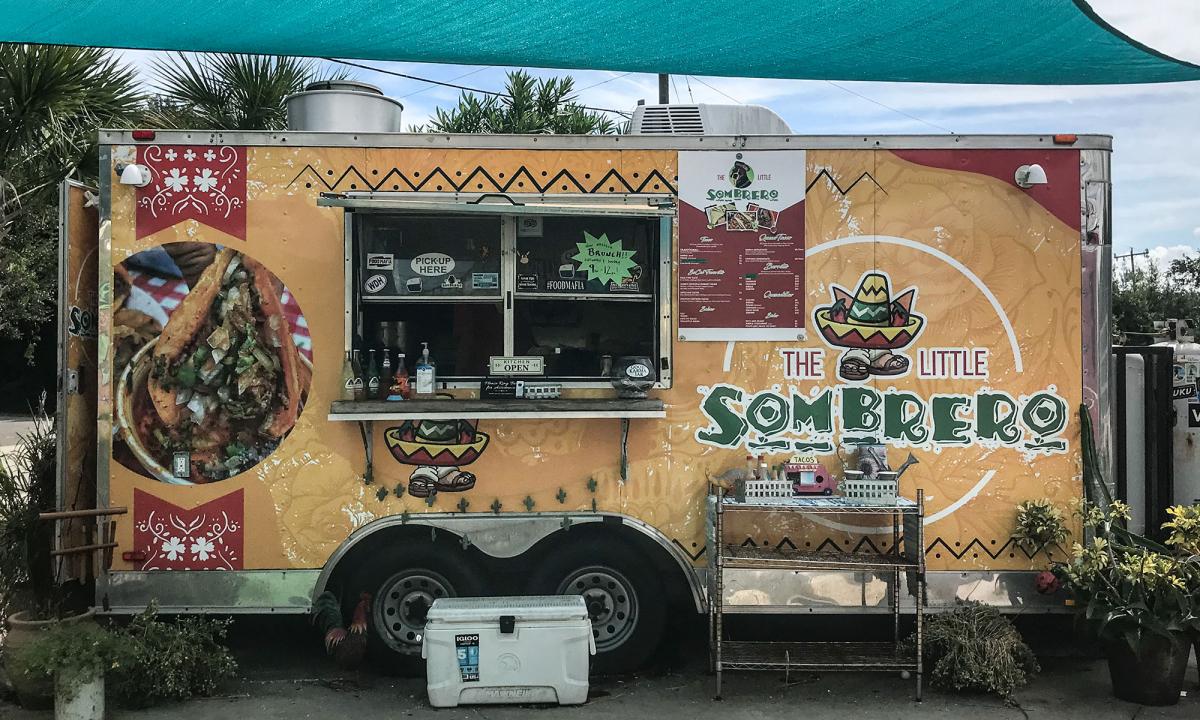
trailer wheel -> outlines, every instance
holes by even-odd
[[[630,672],[644,665],[657,648],[662,636],[666,614],[666,601],[661,584],[648,563],[626,544],[609,538],[590,538],[575,544],[568,544],[552,550],[539,567],[535,568],[529,583],[529,591],[534,594],[582,595],[585,600],[592,623],[597,652],[592,666],[600,673]]]
[[[384,662],[399,662],[399,671],[409,674],[420,670],[421,640],[429,606],[438,598],[483,595],[486,584],[483,570],[453,546],[426,543],[388,548],[363,563],[355,575],[354,587],[372,594],[368,646],[373,656]]]

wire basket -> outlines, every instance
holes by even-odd
[[[745,482],[745,495],[747,499],[792,497],[794,493],[791,481],[784,479],[771,479],[769,480],[749,480]]]
[[[866,479],[861,472],[851,471],[846,471],[845,476],[839,487],[845,497],[869,505],[892,505],[897,502],[898,494],[898,481],[894,472],[880,472],[874,479]]]

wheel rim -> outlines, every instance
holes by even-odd
[[[428,611],[434,600],[443,597],[455,597],[456,593],[451,583],[439,574],[425,569],[412,569],[397,573],[389,578],[381,585],[377,602],[373,603],[373,615],[380,637],[392,648],[403,652],[418,653]]]
[[[558,588],[558,594],[583,596],[591,620],[597,652],[611,651],[626,642],[636,628],[638,600],[632,584],[624,575],[609,567],[598,566],[578,569],[565,578]]]

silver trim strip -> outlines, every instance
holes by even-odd
[[[518,420],[549,419],[593,419],[616,418],[641,419],[659,419],[667,417],[665,410],[550,410],[535,412],[505,411],[410,412],[406,413],[329,413],[326,419],[330,421],[393,421],[419,418],[429,420],[455,420],[467,415],[474,419],[495,419]]]
[[[239,614],[265,613],[302,614],[309,612],[312,596],[310,592],[320,573],[316,569],[296,570],[198,571],[117,571],[108,573],[110,602],[107,612],[114,614],[141,613],[151,601],[155,601],[161,613],[206,613]]]
[[[134,141],[130,130],[102,130],[99,137],[102,145],[129,144],[222,144],[249,146],[299,147],[345,147],[447,149],[467,148],[565,150],[587,149],[642,150],[814,149],[948,149],[955,148],[1112,150],[1112,136],[1099,134],[1079,135],[1075,144],[1055,145],[1053,134],[999,135],[838,135],[714,136],[610,135],[606,136],[425,134],[399,133],[341,133],[242,131],[177,131],[157,130],[153,141]]]
[[[97,376],[94,380],[97,388],[97,405],[96,508],[109,508],[109,491],[112,433],[112,361],[110,345],[112,317],[111,298],[113,277],[112,260],[112,147],[101,145],[98,152],[99,190],[99,219],[97,302]],[[97,606],[103,607],[107,601],[111,571],[102,567],[97,570],[94,592]],[[102,402],[101,378],[108,376],[109,380],[107,394],[110,400],[106,407]]]
[[[581,205],[538,203],[517,205],[493,203],[474,204],[462,202],[400,198],[392,199],[320,196],[315,203],[321,207],[338,207],[356,211],[432,212],[453,214],[517,216],[524,215],[561,215],[576,216],[584,212],[589,215],[631,217],[674,216],[675,207],[641,207],[630,205]]]

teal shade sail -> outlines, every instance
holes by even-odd
[[[222,51],[381,60],[775,78],[972,83],[1051,84],[1151,83],[1200,79],[1200,66],[1173,59],[1135,42],[1104,23],[1084,0],[788,0],[769,2],[732,2],[721,0],[311,0],[0,0],[0,41],[169,50]]]

